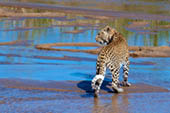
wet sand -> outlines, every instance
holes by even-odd
[[[13,110],[13,112],[26,112],[30,109],[30,112],[77,112],[84,111],[82,112],[107,113],[116,112],[120,113],[133,112],[141,112],[142,108],[149,109],[154,112],[158,111],[155,108],[160,104],[164,104],[164,107],[160,106],[160,109],[158,110],[164,113],[168,109],[168,105],[170,105],[169,98],[170,94],[169,90],[159,87],[141,83],[137,83],[132,85],[132,87],[124,88],[126,92],[117,94],[112,91],[109,82],[104,81],[100,94],[99,98],[94,98],[92,90],[91,91],[90,81],[59,81],[61,82],[53,81],[43,81],[19,79],[0,79],[0,98],[1,96],[0,104],[0,108],[1,106],[0,112],[9,112]],[[9,93],[5,95],[1,95],[4,93]],[[45,105],[47,107],[41,107]],[[65,110],[69,107],[70,109]]]
[[[166,46],[154,47],[147,47],[129,46],[129,51],[132,51],[129,53],[131,57],[170,57],[170,47]],[[100,50],[100,48],[96,49],[86,50],[68,49],[58,49],[53,47],[62,46],[84,46],[84,47],[88,46],[91,47],[89,46],[102,47],[99,44],[95,43],[52,43],[50,44],[46,44],[36,45],[35,48],[37,49],[44,50],[61,51],[79,52],[83,52],[93,54],[98,54]]]
[[[65,92],[75,92],[84,93],[88,93],[92,95],[93,95],[93,91],[91,88],[91,81],[55,81],[40,81],[36,80],[20,79],[0,79],[0,85],[6,88],[13,88],[17,89],[33,91],[32,90],[48,91]],[[123,87],[125,91],[121,94],[138,93],[146,93],[163,92],[170,92],[168,89],[163,88],[156,86],[154,86],[142,83],[136,83],[129,87]],[[100,93],[103,94],[114,93],[112,90],[111,86],[111,82],[105,81],[104,81],[102,85]]]
[[[67,33],[76,34],[81,33],[86,31],[86,29],[80,29],[82,30],[78,30],[66,31],[62,33]]]
[[[100,45],[96,43],[52,43],[48,44],[40,44],[35,46],[36,49],[43,50],[58,51],[62,51],[77,52],[81,52],[93,54],[98,54],[98,53],[100,50],[101,45]],[[154,47],[147,47],[129,46],[129,51],[133,51],[129,53],[131,57],[170,57],[170,47],[166,46]],[[67,47],[71,46],[88,47],[99,47],[96,49],[83,50],[73,49],[65,49],[53,48],[56,47],[61,47],[59,46]],[[4,42],[0,43],[0,46],[7,45],[28,45],[29,41],[13,41],[11,42]],[[39,56],[34,56],[32,57],[47,58],[42,56],[43,57]],[[53,59],[55,58],[53,57],[51,57]],[[11,55],[12,56],[16,54]],[[60,58],[59,58],[57,59],[62,59]],[[3,55],[2,53],[1,55]],[[49,57],[48,58],[51,58]]]

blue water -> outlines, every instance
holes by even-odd
[[[0,42],[20,41],[17,44],[0,46],[0,79],[2,82],[0,85],[0,113],[20,113],[24,112],[35,113],[80,113],[78,112],[87,113],[109,112],[122,113],[168,113],[170,104],[170,93],[159,90],[159,89],[165,88],[170,90],[170,58],[130,58],[130,64],[129,81],[134,87],[130,88],[131,92],[117,94],[111,93],[104,94],[101,92],[98,99],[92,97],[94,96],[88,93],[83,87],[90,86],[91,79],[95,76],[96,68],[95,70],[97,55],[78,52],[54,51],[38,50],[34,48],[38,44],[65,42],[95,42],[95,37],[101,26],[107,24],[115,28],[123,34],[130,46],[170,46],[170,28],[166,26],[170,25],[169,21],[149,20],[136,20],[120,18],[110,20],[90,19],[80,16],[75,16],[70,14],[63,17],[49,18],[0,18]],[[96,0],[85,1],[79,0],[74,1],[64,0],[31,0],[27,1],[15,0],[7,0],[13,2],[17,1],[22,2],[52,4],[68,6],[102,9],[117,11],[133,12],[138,13],[169,15],[169,1],[151,0],[133,0],[129,1],[123,0],[107,0]],[[141,91],[137,88],[133,89],[139,83],[153,85],[150,87],[158,86],[158,92],[152,91],[152,88],[148,89],[149,92]],[[68,46],[66,47],[55,47],[53,48],[68,49],[77,49],[79,50],[94,49],[97,47],[80,47]],[[144,27],[139,26],[129,29],[128,26],[134,22],[144,22],[142,21],[150,23]],[[104,81],[111,81],[111,74],[108,69]],[[67,32],[75,30],[82,30],[82,32],[75,34],[69,33]],[[120,80],[122,80],[122,71],[121,69]],[[63,89],[63,91],[57,91],[59,89]],[[6,2],[6,0],[0,0],[1,1]],[[1,78],[8,78],[5,80]],[[56,91],[51,90],[54,88]],[[71,2],[73,4],[67,4]]]
[[[53,51],[49,51],[39,50],[35,49],[35,45],[40,44],[50,43],[67,42],[95,42],[95,36],[99,30],[94,26],[80,26],[76,25],[70,26],[57,26],[58,22],[64,23],[69,21],[61,21],[57,19],[51,18],[26,18],[22,19],[5,18],[1,18],[0,21],[0,42],[8,42],[17,40],[22,42],[17,45],[4,46],[0,46],[0,78],[17,78],[39,80],[46,81],[50,80],[61,81],[70,80],[74,81],[85,80],[90,80],[94,77],[95,73],[95,67],[96,63],[97,55],[93,55],[85,53],[76,53],[60,51],[61,52]],[[129,81],[133,83],[140,83],[140,82],[149,84],[159,86],[170,89],[169,81],[170,79],[170,58],[132,58],[129,60],[133,63],[130,66],[130,70]],[[119,22],[120,26],[116,28],[121,30],[122,34],[126,37],[127,41],[130,46],[160,46],[164,45],[169,46],[170,38],[169,34],[170,30],[168,29],[164,31],[157,31],[157,34],[139,34],[138,31],[131,31],[126,28],[128,24],[135,20],[123,19],[117,19],[112,21],[114,23]],[[77,17],[73,17],[73,20],[68,23],[69,24],[79,22],[79,20],[87,22],[90,21],[94,22],[95,25],[99,25],[99,23],[95,24],[95,20],[90,20],[83,18]],[[71,47],[57,47],[55,48],[76,49],[84,50],[87,49],[95,49],[95,47]],[[84,31],[76,34],[66,33],[64,32],[75,30],[81,30],[84,29]],[[105,80],[111,80],[111,75],[108,70]],[[153,62],[150,64],[143,64],[146,62]]]
[[[52,19],[44,18],[40,18],[16,19],[10,19],[6,18],[0,19],[0,27],[1,25],[0,32],[0,42],[4,42],[18,40],[25,40],[32,41],[32,45],[40,44],[45,43],[67,42],[95,42],[95,37],[99,30],[97,30],[95,26],[100,24],[100,22],[96,24],[94,20],[89,20],[77,18],[79,19],[70,22],[66,21],[61,21],[51,18]],[[156,32],[156,34],[146,34],[150,32],[149,30],[144,33],[145,34],[140,34],[140,32],[143,33],[143,31],[139,31],[134,29],[132,32],[131,29],[127,29],[129,22],[133,22],[135,20],[123,19],[116,19],[110,22],[115,23],[112,26],[119,30],[126,38],[129,45],[132,46],[169,46],[170,42],[170,38],[169,33],[170,29],[169,28],[165,28]],[[76,25],[74,27],[74,23],[78,23],[79,21],[78,20],[80,19],[81,21],[90,22],[94,22],[94,26],[86,27],[84,27]],[[67,33],[63,33],[65,32],[75,30],[82,30],[83,28],[83,32],[75,34]],[[67,27],[61,26],[57,26],[59,22],[63,24],[67,23],[69,24],[73,24],[73,26]],[[163,22],[152,21],[157,24],[150,27],[152,28],[161,26]],[[118,27],[116,23],[118,21],[119,25]],[[31,21],[32,23],[28,22]],[[166,25],[169,24],[168,22]]]

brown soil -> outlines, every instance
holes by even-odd
[[[81,33],[86,31],[86,29],[80,29],[82,30],[78,30],[66,31],[62,33],[67,33],[76,34]]]
[[[20,13],[7,10],[0,8],[0,17],[65,17],[65,14],[63,13],[49,12],[34,13],[20,12]]]
[[[32,41],[23,40],[20,40],[16,41],[6,42],[2,42],[1,41],[0,46],[7,45],[23,45],[27,46],[31,44],[29,43]]]
[[[98,18],[104,18],[102,19],[111,18],[121,18],[119,17],[126,18],[134,19],[157,20],[169,20],[170,18],[170,16],[159,15],[151,14],[146,14],[134,13],[126,12],[114,11],[110,11],[94,9],[85,9],[81,8],[67,7],[62,7],[47,5],[47,4],[43,6],[38,4],[20,3],[13,3],[7,2],[9,3],[4,2],[0,2],[0,6],[19,8],[34,9],[42,10],[55,11],[62,13],[76,14],[89,15],[94,15]],[[59,16],[54,13],[29,13],[11,13],[5,12],[5,14],[0,13],[0,16],[17,17],[45,17],[54,17]]]
[[[166,46],[154,47],[143,47],[133,46],[129,46],[129,50],[131,51],[130,54],[131,57],[170,57],[170,47]],[[100,48],[96,49],[85,50],[71,49],[58,49],[53,47],[62,46],[73,46],[90,47],[102,47],[99,44],[95,43],[51,43],[49,44],[44,44],[36,45],[35,48],[40,50],[44,50],[61,51],[77,52],[81,52],[93,54],[98,54],[100,50]],[[10,42],[4,42],[0,43],[0,46],[5,45],[19,45],[23,44],[27,45],[27,41],[12,41]],[[61,59],[60,57],[59,59]],[[64,57],[63,59],[65,59]],[[38,56],[37,57],[38,59]]]
[[[96,43],[53,43],[49,44],[45,44],[37,45],[34,47],[41,50],[48,50],[59,51],[63,51],[78,52],[83,52],[93,54],[97,54],[99,51],[99,49],[84,50],[70,49],[60,49],[54,48],[52,47],[63,46],[76,46],[91,47],[101,47]]]
[[[13,88],[25,90],[32,90],[49,91],[66,92],[74,92],[87,93],[91,93],[93,92],[91,88],[91,81],[63,81],[59,82],[53,81],[45,82],[33,80],[14,79],[0,79],[0,84],[8,88]],[[124,93],[141,93],[158,92],[169,92],[169,90],[159,87],[145,84],[141,83],[137,83],[139,84],[134,84],[130,87],[124,87]],[[101,88],[101,92],[99,93],[105,94],[109,93],[113,93],[110,83],[106,81],[104,81],[102,86]]]
[[[149,23],[149,22],[144,21],[140,21],[138,22],[134,22],[128,25],[128,28],[132,28],[130,29],[136,28],[145,27],[150,24]]]
[[[170,57],[170,47],[166,46],[156,47],[141,47],[135,46],[131,46],[130,45],[129,50],[134,52],[130,52],[130,56],[133,57]],[[57,49],[52,47],[63,46],[90,46],[101,47],[96,43],[53,43],[51,44],[45,44],[37,45],[36,48],[42,50],[47,50],[62,51],[78,52],[83,52],[93,54],[99,54],[97,53],[101,50],[99,49],[88,50],[84,50],[68,49]]]

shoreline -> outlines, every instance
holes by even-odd
[[[88,94],[93,94],[93,92],[91,88],[91,81],[83,80],[85,81],[44,81],[25,79],[18,79],[16,78],[12,79],[4,78],[0,78],[0,85],[5,88],[19,89],[22,90],[33,91],[37,90],[37,91],[62,92],[75,92],[83,94],[87,93]],[[143,83],[132,83],[134,84],[130,87],[121,87],[125,90],[123,93],[119,93],[122,94],[139,93],[144,93],[165,92],[170,92],[169,90],[158,86],[154,86]],[[100,93],[101,94],[109,94],[113,93],[114,94],[111,87],[110,82],[106,81],[104,81],[101,88]]]
[[[20,79],[0,79],[0,98],[1,96],[0,104],[0,108],[1,106],[0,112],[5,112],[9,113],[14,112],[53,112],[57,113],[64,112],[83,112],[87,113],[91,112],[98,113],[109,113],[113,112],[120,113],[133,112],[137,113],[145,109],[149,111],[154,111],[154,112],[158,111],[157,106],[159,106],[159,112],[167,112],[169,105],[169,90],[160,87],[144,84],[137,83],[132,86],[128,88],[124,88],[126,92],[118,94],[111,92],[107,86],[110,84],[104,80],[103,86],[105,87],[101,87],[100,94],[98,98],[94,98],[93,93],[89,91],[90,87],[90,81],[45,81],[30,80]],[[69,107],[71,109],[65,109]]]
[[[102,46],[97,43],[85,43],[81,42],[83,43],[55,43],[41,44],[35,45],[35,49],[41,50],[54,51],[62,51],[75,52],[79,52],[93,54],[98,54]],[[168,46],[149,47],[145,46],[129,46],[129,55],[132,57],[163,57],[170,57],[170,47]],[[13,41],[9,42],[4,42],[0,43],[0,46],[13,45],[23,45],[29,43],[26,41]],[[68,46],[83,47],[99,47],[96,49],[88,49],[84,50],[78,49],[67,49],[53,48],[56,47],[70,47]],[[43,59],[48,57],[34,56],[38,58],[39,57]],[[51,57],[53,59],[61,59],[63,58],[59,58]],[[69,59],[73,59],[75,58],[71,58]],[[63,59],[65,59],[64,57]]]
[[[102,19],[106,19],[110,18],[114,19],[115,18],[123,18],[136,19],[153,20],[167,21],[170,20],[170,16],[165,15],[147,14],[143,14],[127,12],[119,11],[104,10],[98,9],[89,9],[73,7],[59,6],[43,4],[34,3],[28,3],[10,2],[0,2],[0,6],[9,7],[21,8],[34,9],[44,10],[53,11],[61,13],[79,14],[86,16],[94,17],[94,18],[98,17]],[[0,14],[0,16],[9,17],[45,17],[43,16],[51,17],[55,17],[55,13],[47,13],[49,14],[41,13],[31,13],[33,14],[25,13],[15,13],[15,15],[11,15],[11,14],[7,12],[4,14]]]

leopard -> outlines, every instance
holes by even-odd
[[[101,44],[102,46],[98,55],[96,63],[96,74],[94,78],[93,78],[91,82],[91,86],[94,91],[94,96],[97,97],[98,97],[99,91],[105,77],[106,69],[109,69],[112,75],[112,79],[111,86],[114,92],[116,93],[120,93],[124,92],[124,89],[120,87],[122,86],[127,87],[131,86],[131,83],[128,82],[129,66],[130,65],[129,56],[128,44],[127,44],[126,40],[123,35],[114,28],[111,27],[107,25],[104,28],[99,31],[95,39],[97,43]],[[123,67],[123,81],[121,82],[120,83],[119,78],[120,68]]]

